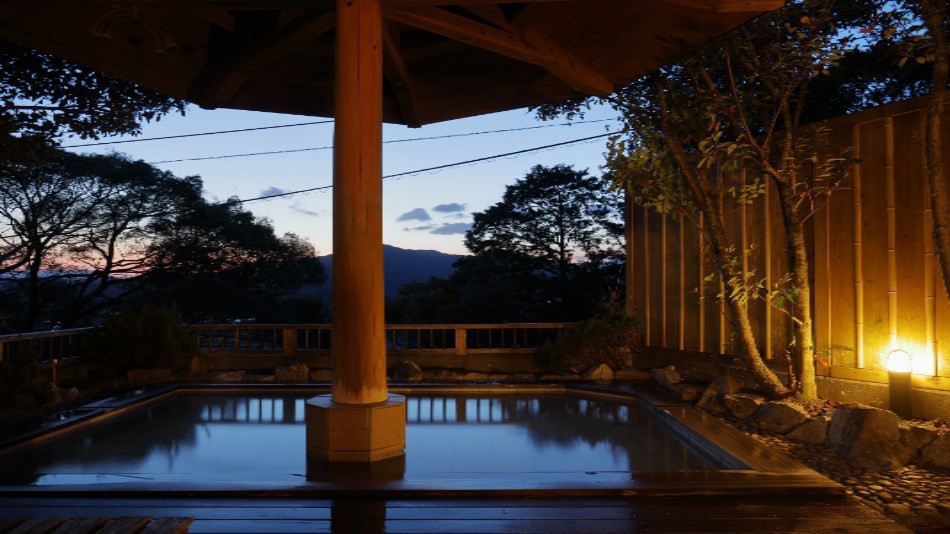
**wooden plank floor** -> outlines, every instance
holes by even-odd
[[[907,531],[883,516],[847,497],[695,497],[625,499],[614,498],[592,499],[563,498],[403,499],[378,500],[354,498],[332,499],[271,498],[160,498],[0,497],[0,532],[8,532],[1,527],[14,518],[72,518],[115,518],[135,516],[193,518],[189,532],[202,533],[335,532],[359,534],[449,532],[467,533],[604,532],[799,532],[812,534],[825,532],[886,533]]]

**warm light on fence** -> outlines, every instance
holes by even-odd
[[[909,373],[914,370],[912,356],[907,351],[900,349],[896,349],[888,353],[886,361],[887,370],[891,372],[904,372]]]

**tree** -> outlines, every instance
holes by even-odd
[[[84,139],[109,135],[138,134],[142,123],[158,119],[163,115],[175,111],[183,113],[186,105],[184,101],[145,89],[137,85],[10,42],[0,40],[0,160],[8,159],[34,160],[47,152],[52,141],[65,134],[76,135]]]
[[[930,95],[928,103],[924,136],[925,157],[929,184],[935,250],[947,295],[950,300],[950,196],[943,158],[943,143],[941,119],[948,95],[948,84],[950,80],[950,9],[944,0],[905,0],[888,4],[888,10],[882,14],[880,22],[877,26],[881,40],[891,45],[901,57],[898,63],[903,70],[922,65],[933,66],[929,85]]]
[[[622,259],[622,225],[620,217],[619,198],[604,179],[589,176],[586,171],[577,171],[565,165],[551,167],[536,166],[522,179],[507,187],[502,201],[475,215],[473,225],[465,238],[466,247],[476,256],[506,262],[507,270],[531,275],[545,281],[551,288],[541,297],[561,310],[561,317],[575,317],[576,313],[591,310],[594,303],[589,301],[604,292],[591,292],[590,284],[596,279],[602,280]]]
[[[89,319],[98,312],[117,305],[162,279],[169,306],[177,299],[187,301],[225,280],[230,292],[253,302],[254,293],[281,298],[306,283],[321,283],[325,275],[311,245],[293,234],[279,238],[267,221],[259,220],[235,202],[211,204],[201,197],[202,185],[199,177],[182,178],[120,155],[81,155],[61,153],[44,163],[9,162],[0,166],[0,270],[17,289],[12,298],[24,303],[14,307],[20,329],[33,329],[45,316],[69,326]],[[170,289],[183,287],[182,280],[199,280],[205,283],[190,288],[191,292],[174,294]]]
[[[661,211],[673,211],[699,223],[709,245],[708,253],[718,275],[745,363],[766,393],[777,398],[797,389],[804,398],[816,397],[808,259],[803,222],[826,202],[829,195],[846,176],[850,162],[845,155],[829,151],[820,131],[801,127],[815,101],[828,102],[827,91],[819,98],[811,91],[815,80],[832,73],[849,53],[867,49],[855,47],[855,38],[879,6],[873,3],[800,0],[758,18],[706,46],[681,61],[637,81],[605,100],[620,112],[627,133],[612,140],[608,166],[641,203]],[[722,216],[727,206],[753,202],[763,194],[768,181],[776,187],[785,224],[791,271],[783,287],[769,288],[741,266],[748,251],[727,239]],[[766,366],[759,353],[745,303],[759,297],[790,313],[795,341],[791,347],[797,372],[792,375],[791,390]],[[741,168],[757,173],[761,178],[731,190],[716,181],[717,173]],[[585,100],[540,109],[541,117],[584,112]],[[853,97],[837,101],[861,106]]]

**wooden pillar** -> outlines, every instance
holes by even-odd
[[[312,398],[306,404],[308,478],[319,478],[334,471],[360,472],[387,478],[401,478],[404,471],[406,416],[405,398],[387,392],[383,278],[382,225],[382,18],[379,0],[338,0],[337,4],[334,160],[333,235],[334,253],[332,350],[334,362],[332,394]]]
[[[333,352],[335,372],[332,389],[333,401],[345,404],[367,404],[387,400],[384,316],[382,230],[382,20],[379,0],[338,0],[337,5],[334,158],[333,235],[334,270],[333,277]]]

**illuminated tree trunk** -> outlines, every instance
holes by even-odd
[[[930,188],[935,246],[948,300],[950,300],[950,195],[947,184],[942,153],[941,119],[947,94],[950,48],[945,29],[948,10],[944,0],[921,0],[925,22],[933,40],[935,60],[930,99],[926,115],[925,152]]]

